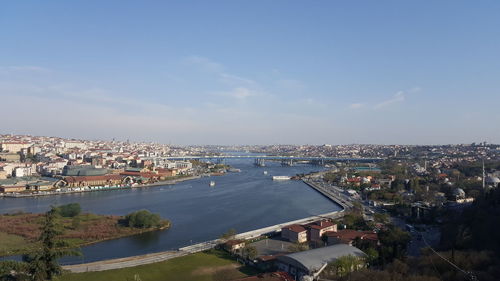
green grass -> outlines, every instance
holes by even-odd
[[[90,243],[94,243],[109,239],[114,239],[138,234],[150,231],[156,231],[160,229],[165,229],[170,226],[170,222],[166,220],[162,220],[161,228],[154,228],[144,229],[125,226],[120,224],[121,217],[113,216],[90,214],[85,213],[72,218],[56,216],[55,223],[62,234],[58,239],[65,241],[70,248],[79,247]],[[32,253],[33,249],[41,247],[38,241],[40,229],[44,222],[45,216],[38,214],[16,214],[12,215],[0,215],[0,256],[24,254]]]
[[[176,258],[163,262],[128,268],[98,272],[91,272],[74,274],[72,273],[61,275],[57,280],[64,281],[82,281],[86,280],[99,281],[109,281],[113,280],[122,281],[134,280],[134,276],[138,276],[143,281],[162,281],[166,280],[179,281],[209,281],[230,280],[245,277],[252,274],[258,273],[249,267],[242,267],[226,253],[218,250],[211,250],[207,252],[192,254],[187,256]]]
[[[30,242],[26,241],[23,237],[17,235],[13,235],[1,232],[0,233],[0,252],[4,255],[13,255],[28,252],[34,248],[37,244]]]

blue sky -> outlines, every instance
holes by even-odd
[[[487,142],[500,143],[500,137],[500,2],[496,1],[233,1],[4,1],[0,7],[0,88],[2,133],[22,133],[96,139],[129,139],[181,144],[299,144],[394,143],[415,144]]]

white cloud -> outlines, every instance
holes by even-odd
[[[363,103],[352,103],[354,104],[350,104],[349,107],[351,109],[359,109],[365,106],[364,105]]]
[[[165,110],[171,110],[172,108],[164,104],[158,103],[147,102],[141,99],[134,99],[123,97],[118,97],[109,91],[99,88],[83,88],[68,84],[38,85],[33,85],[28,82],[22,85],[10,83],[0,82],[0,96],[8,96],[30,97],[30,98],[37,97],[51,99],[64,100],[86,105],[93,104],[97,104],[110,107],[123,109],[124,111],[132,108],[136,111]]]
[[[190,56],[186,58],[185,57],[184,62],[190,65],[193,65],[205,71],[210,72],[222,72],[224,68],[222,64],[216,62],[211,60],[208,58],[200,56]]]
[[[304,83],[302,81],[294,79],[280,79],[275,82],[278,87],[288,90],[292,90],[297,91],[304,90],[306,87]]]
[[[45,73],[50,72],[50,69],[44,67],[36,66],[31,66],[27,65],[29,66],[0,66],[0,74],[3,74],[15,72],[28,72]]]
[[[242,84],[255,85],[257,84],[254,80],[246,78],[231,74],[225,73],[220,73],[219,75],[221,79],[219,79],[223,82],[230,84]]]
[[[190,56],[186,58],[185,57],[184,62],[188,64],[196,67],[208,72],[210,72],[218,76],[218,80],[221,82],[232,85],[239,85],[243,84],[248,85],[255,85],[258,83],[252,79],[251,79],[230,73],[224,71],[225,67],[220,63],[205,57],[197,56]]]
[[[410,89],[409,88],[408,93],[417,93],[421,91],[421,88],[419,87],[414,87]]]
[[[226,92],[220,92],[216,93],[216,94],[233,98],[239,100],[245,100],[250,97],[260,96],[265,95],[261,92],[259,92],[248,88],[242,87],[238,87]]]
[[[391,105],[396,103],[403,102],[405,99],[405,92],[401,91],[398,91],[393,97],[389,99],[376,104],[374,107],[375,109],[379,109],[384,108]]]
[[[375,104],[359,103],[353,103],[348,106],[349,109],[357,109],[364,108],[367,106],[373,106],[373,109],[377,109],[376,110],[388,107],[398,103],[404,102],[409,94],[413,94],[417,93],[421,91],[421,87],[414,87],[412,88],[404,91],[400,91],[395,94],[390,98],[386,100],[379,102]]]

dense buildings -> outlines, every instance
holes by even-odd
[[[204,173],[193,165],[194,161],[187,161],[182,157],[215,156],[231,151],[257,152],[269,155],[313,157],[332,157],[342,159],[368,158],[373,159],[388,159],[402,163],[411,163],[404,166],[408,173],[424,176],[432,174],[445,175],[439,180],[453,182],[450,176],[453,166],[459,163],[473,163],[481,161],[492,161],[500,158],[500,146],[486,143],[461,145],[438,145],[432,146],[392,145],[289,145],[249,146],[177,146],[154,143],[134,143],[127,141],[80,140],[63,138],[22,135],[0,135],[0,186],[10,186],[6,190],[22,190],[13,186],[31,185],[42,177],[62,179],[72,177],[66,181],[59,181],[57,188],[77,186],[94,186],[98,185],[111,186],[152,183],[174,177]],[[348,171],[341,162],[340,169],[347,172],[339,180],[339,184],[370,190],[381,190],[394,185],[395,176],[385,173],[372,163],[361,167],[354,166]],[[498,172],[489,169],[484,180],[486,186],[497,186],[500,182]],[[107,175],[113,177],[95,180],[82,177]],[[18,177],[16,182],[3,181]]]
[[[2,192],[42,191],[53,190],[57,191],[97,187],[104,188],[130,186],[136,184],[152,183],[174,177],[191,175],[201,171],[195,171],[191,162],[180,159],[169,161],[169,157],[176,156],[180,157],[205,153],[199,148],[182,148],[152,143],[137,143],[110,141],[77,140],[52,137],[45,137],[13,135],[0,135],[0,184]],[[51,185],[39,184],[49,177]]]

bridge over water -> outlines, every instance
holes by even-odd
[[[333,157],[322,157],[300,156],[285,156],[263,155],[216,155],[212,156],[179,156],[165,157],[166,160],[198,160],[229,159],[253,159],[274,160],[283,161],[281,160],[306,161],[314,161],[337,162],[377,162],[385,160],[384,158],[355,158]]]

